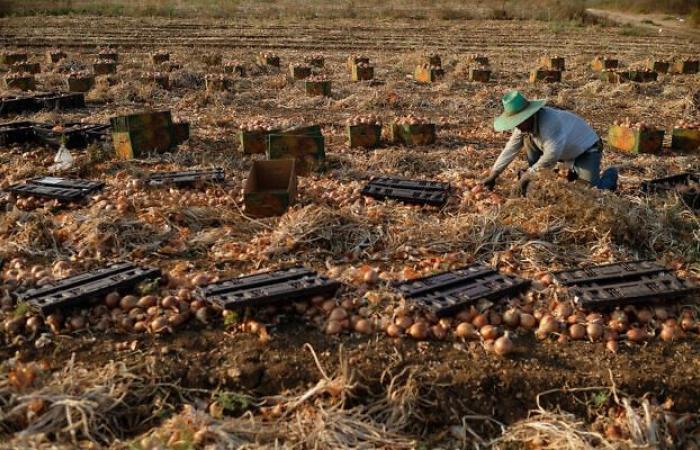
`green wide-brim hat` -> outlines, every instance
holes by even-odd
[[[532,116],[546,104],[546,100],[527,100],[521,92],[516,90],[510,92],[503,96],[502,101],[505,112],[495,119],[494,124],[494,129],[499,132],[511,130]]]

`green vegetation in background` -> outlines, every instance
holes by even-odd
[[[342,0],[331,2],[323,0],[93,0],[0,0],[0,16],[25,15],[71,15],[187,17],[282,19],[344,18],[421,19],[458,20],[479,19],[533,19],[554,22],[584,22],[586,7],[606,8],[643,13],[653,12],[685,17],[690,23],[700,27],[700,0],[415,0],[409,3],[401,0],[389,0],[379,3],[367,0]]]

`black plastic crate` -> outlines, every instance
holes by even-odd
[[[570,292],[578,306],[589,309],[610,308],[642,303],[673,300],[697,291],[699,287],[686,280],[680,279],[674,275],[661,273],[648,276],[643,276],[638,279],[614,283],[582,285],[571,288]]]
[[[199,170],[151,173],[146,180],[146,184],[153,186],[169,185],[184,186],[192,186],[197,184],[212,183],[223,183],[225,180],[225,173],[222,167],[210,170]]]
[[[653,261],[630,261],[557,272],[553,273],[553,277],[556,283],[568,287],[568,292],[578,306],[589,309],[607,309],[641,303],[669,301],[687,295],[700,287],[679,278],[666,268]]]
[[[38,109],[43,110],[61,110],[85,108],[85,101],[83,93],[47,93],[35,95],[33,98]]]
[[[530,281],[513,276],[500,274],[492,268],[481,265],[476,265],[410,281],[395,284],[394,287],[407,298],[439,317],[450,315],[482,299],[494,300],[523,291],[530,285]]]
[[[341,286],[340,282],[321,276],[310,270],[302,267],[294,267],[275,271],[256,274],[227,280],[204,287],[203,291],[207,299],[224,309],[236,309],[288,303],[317,296],[332,296]]]
[[[63,126],[62,131],[54,131],[54,127],[50,125],[39,125],[35,127],[35,131],[36,139],[43,144],[58,147],[65,140],[66,147],[70,149],[84,148],[94,142],[106,139],[110,133],[110,125],[94,124],[68,123]]]
[[[425,180],[415,180],[393,177],[373,177],[369,184],[401,189],[412,189],[426,191],[449,191],[450,187],[448,183]]]
[[[445,204],[448,198],[450,186],[446,183],[423,180],[412,180],[400,178],[388,177],[374,177],[370,181],[362,190],[362,195],[368,196],[379,200],[390,199],[401,201],[405,203],[422,205],[441,206]]]
[[[103,188],[105,184],[104,182],[98,181],[57,177],[45,176],[47,177],[40,177],[28,180],[28,183],[45,186],[81,190],[89,194],[97,191]]]
[[[0,116],[5,115],[15,115],[27,112],[33,112],[39,110],[38,106],[31,96],[8,96],[0,98]]]
[[[78,306],[107,293],[132,288],[144,280],[158,278],[161,274],[158,269],[139,267],[129,262],[122,262],[75,276],[59,280],[49,285],[38,288],[28,290],[17,295],[18,301],[26,302],[30,308],[45,314],[57,309]]]
[[[53,199],[68,202],[81,200],[104,186],[104,182],[74,179],[68,179],[56,177],[42,177],[29,180],[24,184],[18,184],[8,187],[6,190],[17,195],[39,197]]]
[[[14,144],[25,144],[33,142],[35,139],[35,126],[44,125],[34,122],[23,121],[19,122],[15,122],[0,124],[0,146],[6,146]]]
[[[668,270],[654,261],[646,260],[642,261],[633,261],[607,264],[589,267],[583,267],[571,270],[565,270],[552,273],[554,281],[559,285],[566,286],[581,284],[595,281],[600,282],[612,282],[635,278],[641,276],[665,272]]]
[[[700,189],[696,188],[695,189],[689,188],[689,184],[700,184],[700,173],[687,172],[661,178],[643,181],[640,186],[641,191],[649,193],[667,193],[674,192],[678,194],[686,205],[693,209],[700,209]]]

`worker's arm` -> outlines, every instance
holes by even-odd
[[[522,148],[523,146],[523,138],[524,134],[519,130],[515,128],[512,133],[511,137],[503,150],[492,167],[491,174],[496,176],[496,177],[500,175],[515,158]]]

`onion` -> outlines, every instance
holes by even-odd
[[[606,349],[612,352],[613,353],[617,353],[618,349],[618,342],[615,340],[608,340],[606,343]]]
[[[603,336],[604,330],[602,325],[598,323],[589,323],[586,328],[586,332],[590,340],[593,341],[599,340]]]
[[[419,340],[423,340],[427,338],[428,334],[428,325],[424,322],[420,321],[413,324],[409,329],[408,334],[415,339]]]
[[[504,312],[503,316],[503,320],[506,325],[512,328],[516,328],[519,324],[521,315],[518,310],[513,308],[508,310]]]
[[[391,337],[400,337],[403,331],[398,325],[394,324],[389,324],[386,329],[387,334]]]
[[[208,308],[204,306],[196,310],[195,315],[196,319],[205,324],[209,323],[208,322]]]
[[[335,301],[331,299],[332,300],[328,300],[324,301],[321,305],[321,309],[327,314],[330,314],[336,307],[337,306]]]
[[[480,333],[483,338],[487,340],[491,340],[496,339],[499,335],[500,334],[498,328],[494,326],[490,325],[486,325],[481,328],[480,329]]]
[[[338,334],[343,331],[343,327],[340,321],[334,320],[330,320],[327,324],[325,330],[326,334],[330,334],[333,335]]]
[[[105,298],[105,303],[109,308],[113,308],[117,307],[120,301],[120,296],[118,292],[110,292]]]
[[[131,295],[127,295],[120,300],[120,306],[122,310],[127,311],[131,310],[137,306],[138,300],[135,296]]]
[[[544,315],[540,321],[539,330],[545,333],[551,333],[559,331],[559,324],[553,316],[549,315]]]
[[[331,312],[329,316],[329,320],[334,320],[341,321],[347,319],[348,315],[347,311],[344,308],[340,307],[335,307]]]
[[[137,306],[142,308],[146,308],[146,309],[157,304],[158,300],[156,296],[154,295],[148,295],[141,297],[138,301]]]
[[[504,335],[495,340],[493,345],[493,349],[495,353],[501,356],[507,355],[513,351],[513,344],[510,338],[506,335]]]
[[[644,308],[637,311],[636,316],[637,316],[637,320],[641,323],[647,323],[651,321],[653,317],[653,313],[648,309]]]
[[[431,327],[431,331],[434,337],[439,340],[442,340],[446,338],[448,333],[446,329],[445,328],[438,324]]]
[[[681,328],[685,331],[694,331],[696,328],[696,324],[692,317],[687,316],[682,318],[681,323]]]
[[[573,324],[575,325],[571,325],[569,329],[569,333],[572,339],[576,340],[580,340],[585,338],[587,333],[587,329],[581,324]]]
[[[84,328],[86,324],[85,318],[82,316],[74,316],[70,318],[69,323],[70,327],[74,330],[79,330]]]
[[[488,325],[488,318],[483,314],[478,314],[473,318],[472,323],[475,327],[480,329],[486,325]]]
[[[413,321],[410,317],[406,316],[401,316],[403,317],[398,317],[395,322],[396,325],[405,330],[409,328],[413,325]]]
[[[161,304],[163,308],[169,309],[176,308],[179,302],[177,298],[177,297],[170,295],[162,299]]]
[[[530,314],[525,313],[521,313],[519,318],[520,324],[523,328],[528,329],[533,329],[537,324],[537,322],[534,316]]]
[[[657,319],[663,321],[667,320],[669,316],[667,309],[662,307],[657,307],[654,309],[654,313]]]
[[[354,325],[354,330],[360,333],[364,334],[368,334],[372,333],[373,329],[372,325],[370,321],[366,319],[359,319]]]
[[[561,303],[556,307],[555,312],[555,316],[559,318],[560,319],[564,319],[573,314],[574,311],[572,306],[570,304],[566,303]]]
[[[369,269],[364,273],[363,277],[363,281],[368,284],[374,284],[379,280],[377,272],[373,269]]]
[[[634,342],[638,343],[643,341],[646,339],[647,335],[642,329],[636,328],[631,328],[631,329],[627,331],[626,335],[628,339],[632,342]]]
[[[663,325],[661,331],[659,335],[662,340],[666,342],[672,341],[676,339],[678,335],[678,331],[676,327],[674,326]]]
[[[457,326],[455,334],[461,338],[473,338],[475,335],[475,330],[472,324],[467,322],[462,322]]]
[[[39,329],[42,326],[43,322],[42,318],[39,316],[32,316],[27,319],[26,324],[25,324],[27,329],[32,333],[36,333]]]
[[[150,322],[150,328],[152,332],[157,333],[164,331],[168,325],[168,321],[166,317],[162,316],[161,316],[154,319]]]

